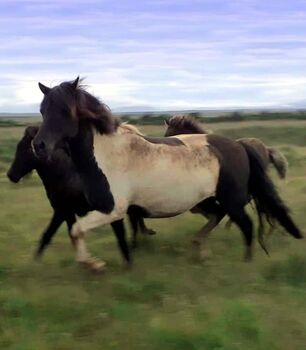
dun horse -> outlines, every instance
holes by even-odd
[[[302,234],[289,215],[273,184],[265,172],[260,159],[251,147],[247,147],[221,136],[213,135],[181,135],[169,138],[148,138],[134,134],[120,134],[117,130],[118,126],[109,109],[96,98],[82,88],[78,78],[72,82],[64,82],[52,88],[39,84],[44,96],[41,106],[41,113],[43,117],[43,123],[34,139],[33,146],[38,157],[48,160],[54,152],[64,141],[69,141],[70,153],[84,184],[84,192],[89,203],[95,210],[73,225],[72,233],[77,251],[77,260],[95,267],[87,250],[84,238],[86,232],[95,227],[123,219],[130,205],[137,206],[145,217],[157,218],[174,216],[201,205],[205,200],[216,197],[219,205],[218,221],[226,214],[241,228],[246,244],[246,259],[250,259],[252,255],[253,231],[252,222],[244,209],[250,192],[255,199],[296,238],[302,238]]]
[[[73,224],[76,222],[76,215],[83,216],[92,210],[83,192],[83,187],[81,179],[69,155],[69,151],[68,147],[61,148],[57,149],[52,156],[52,160],[48,162],[38,159],[34,154],[31,145],[32,140],[38,131],[38,127],[34,126],[26,127],[24,135],[17,145],[14,160],[7,174],[10,180],[15,183],[19,182],[23,177],[32,171],[36,170],[44,185],[50,203],[54,210],[53,216],[48,226],[41,236],[38,248],[36,252],[37,257],[41,256],[45,249],[50,243],[53,237],[62,223],[66,222],[69,235]],[[128,212],[132,227],[134,240],[139,226],[143,234],[153,234],[154,232],[145,226],[143,218],[139,216],[136,209],[130,206]],[[123,255],[126,261],[130,259],[126,245],[122,235],[124,234],[122,221],[118,221],[111,224],[116,236]],[[123,123],[118,128],[119,132],[124,133],[132,132],[135,133],[139,131],[134,127]],[[101,264],[100,268],[104,267]]]

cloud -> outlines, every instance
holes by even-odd
[[[151,1],[136,2],[131,0],[115,3],[110,1],[86,0],[64,1],[12,0],[10,7],[0,3],[0,73],[2,84],[6,87],[0,89],[0,112],[7,108],[25,109],[37,105],[41,98],[37,85],[38,80],[53,86],[63,80],[73,79],[78,74],[86,76],[91,91],[113,107],[125,105],[151,105],[164,108],[177,105],[186,108],[209,106],[244,106],[248,104],[261,106],[285,103],[302,99],[305,92],[306,46],[306,6],[295,0],[289,4],[262,3],[258,0],[241,0],[230,2],[223,0],[191,0],[187,3],[181,0]]]

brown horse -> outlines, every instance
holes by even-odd
[[[84,238],[86,232],[95,227],[123,219],[130,205],[138,206],[144,217],[159,218],[174,216],[199,206],[214,197],[218,200],[219,222],[226,214],[239,226],[246,242],[246,258],[250,259],[252,255],[253,231],[252,222],[244,208],[248,201],[249,193],[257,200],[258,204],[283,225],[288,232],[296,238],[302,238],[302,234],[291,218],[286,207],[279,196],[273,184],[265,172],[260,159],[253,149],[221,136],[213,135],[183,135],[167,138],[148,138],[134,134],[120,134],[117,130],[118,126],[109,109],[96,98],[81,87],[78,78],[72,82],[65,82],[51,89],[39,83],[44,96],[41,106],[43,121],[41,128],[34,139],[33,146],[38,157],[48,159],[57,148],[66,140],[69,144],[72,158],[84,183],[84,191],[89,202],[96,210],[81,219],[73,227],[72,231],[77,251],[77,260],[95,268],[90,262],[91,258],[87,250]]]
[[[247,146],[251,146],[261,159],[265,171],[268,168],[269,164],[273,164],[280,178],[284,179],[286,176],[288,165],[287,161],[284,155],[276,149],[265,145],[259,138],[240,138],[235,141]],[[186,116],[174,116],[165,121],[166,128],[165,136],[169,137],[184,134],[206,134],[212,132],[203,128],[203,126],[195,119],[189,116]],[[203,211],[200,213],[208,218],[209,221],[206,226],[202,229],[201,234],[207,236],[216,226],[216,217],[214,213],[209,210],[207,212]],[[262,214],[259,207],[257,209],[259,222],[258,235],[258,240],[264,251],[268,254],[267,250],[264,244],[263,238],[264,230],[264,226]],[[268,216],[267,218],[272,230],[274,226]],[[231,224],[231,220],[229,220],[226,225],[228,229]]]
[[[263,143],[260,139],[256,138],[240,138],[235,141],[248,145],[254,148],[254,149],[258,154],[261,158],[263,166],[266,168],[271,164],[274,166],[278,174],[281,179],[285,179],[286,177],[288,167],[288,163],[284,155],[279,151],[273,147],[269,147]],[[204,129],[202,125],[195,119],[189,116],[174,116],[167,120],[165,122],[167,129],[165,133],[165,137],[172,136],[183,134],[210,134],[212,131]]]

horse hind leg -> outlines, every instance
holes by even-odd
[[[128,215],[132,230],[132,247],[135,248],[137,247],[137,242],[138,232],[139,228],[141,232],[144,235],[152,235],[156,234],[156,232],[145,225],[144,219],[145,213],[143,209],[137,206],[133,205],[128,208]]]
[[[129,251],[128,245],[126,241],[126,233],[123,219],[115,221],[113,223],[112,221],[111,225],[115,234],[117,238],[117,242],[121,252],[124,259],[127,263],[128,266],[130,266],[132,261],[130,256]]]
[[[250,218],[243,208],[239,209],[235,210],[231,209],[231,211],[229,215],[232,221],[236,223],[237,225],[241,230],[244,237],[245,243],[246,244],[245,257],[244,256],[245,261],[251,261],[253,256],[253,226],[252,222]]]
[[[208,236],[224,217],[225,213],[221,206],[217,203],[215,198],[213,197],[205,200],[192,209],[191,212],[198,213],[202,215],[208,219],[208,221],[201,229],[196,235],[193,240],[193,244],[196,249],[196,254],[202,258],[209,256],[209,251],[206,246],[205,241],[207,240]]]
[[[147,235],[155,235],[156,233],[157,232],[152,229],[148,228],[145,223],[143,218],[142,217],[139,219],[139,223],[140,229],[142,233],[142,234]]]
[[[208,217],[208,221],[200,230],[196,235],[192,242],[194,246],[196,254],[196,255],[200,257],[201,259],[209,256],[210,252],[205,243],[207,240],[209,235],[219,223],[222,219],[224,216],[224,214],[207,214],[204,216]]]

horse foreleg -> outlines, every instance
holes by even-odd
[[[95,258],[91,256],[87,249],[85,241],[85,236],[88,231],[93,228],[107,224],[111,224],[115,221],[123,219],[127,208],[122,208],[122,210],[115,210],[109,214],[104,214],[100,212],[96,211],[92,211],[86,216],[77,221],[73,226],[71,231],[73,242],[75,246],[76,250],[76,261],[89,267],[97,271],[101,271],[105,269],[106,263]]]
[[[75,214],[70,214],[72,215],[66,215],[66,220],[65,220],[67,225],[68,233],[72,243],[73,243],[73,240],[71,232],[73,225],[76,221],[76,217]]]
[[[63,217],[62,213],[55,211],[51,220],[48,226],[42,235],[40,239],[38,247],[36,251],[35,256],[37,258],[41,257],[41,256],[45,249],[50,243],[53,237],[60,226],[64,221],[64,217]]]

